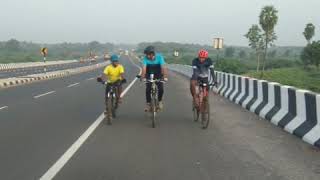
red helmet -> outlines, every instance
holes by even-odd
[[[198,57],[201,58],[208,58],[208,51],[207,51],[203,49],[201,49],[198,53]]]

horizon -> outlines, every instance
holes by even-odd
[[[320,20],[317,6],[320,7],[320,1],[316,0],[309,0],[307,3],[303,1],[281,0],[243,0],[239,1],[229,0],[222,1],[214,0],[189,0],[187,4],[184,0],[164,0],[160,1],[134,0],[130,1],[120,0],[93,0],[89,1],[79,0],[48,0],[44,3],[39,0],[29,0],[28,3],[22,3],[18,0],[2,0],[0,3],[0,16],[7,17],[2,23],[2,27],[0,30],[0,39],[4,41],[14,38],[23,41],[29,41],[50,44],[64,42],[89,42],[95,39],[101,42],[110,42],[116,44],[138,44],[138,42],[157,42],[155,41],[203,44],[211,44],[214,37],[223,37],[225,40],[225,44],[231,44],[235,46],[247,46],[248,42],[244,35],[253,24],[258,24],[258,17],[263,6],[268,5],[274,5],[279,12],[279,21],[275,28],[278,38],[275,44],[279,46],[302,46],[306,44],[306,41],[302,34],[304,28],[307,23],[311,22],[317,26],[320,25]],[[316,31],[314,41],[320,39],[320,27],[316,27]],[[154,7],[157,7],[157,11],[154,11]]]

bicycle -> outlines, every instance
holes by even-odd
[[[196,123],[198,121],[200,116],[201,116],[201,123],[202,129],[207,129],[209,125],[210,119],[210,109],[209,96],[209,92],[210,86],[214,86],[216,84],[208,84],[207,82],[200,80],[198,80],[197,90],[196,94],[197,98],[199,101],[199,105],[200,106],[196,107],[196,104],[193,100],[192,104],[193,118]]]
[[[152,127],[153,128],[157,127],[156,126],[156,118],[157,114],[159,111],[160,110],[158,106],[158,90],[157,83],[165,83],[165,81],[161,79],[154,79],[154,75],[152,74],[150,74],[150,79],[148,79],[144,82],[147,83],[151,83],[151,100],[150,107],[149,111],[151,115]],[[141,78],[141,76],[139,75],[137,75],[137,78]]]
[[[105,102],[106,108],[104,114],[105,114],[105,118],[107,118],[107,123],[108,125],[112,125],[112,121],[115,117],[116,119],[116,111],[118,107],[119,103],[118,102],[118,95],[117,97],[118,91],[118,87],[121,82],[120,81],[114,82],[116,83],[111,83],[105,82],[101,80],[97,80],[106,86],[107,89],[108,87],[105,97]]]

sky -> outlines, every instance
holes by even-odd
[[[134,43],[155,41],[189,43],[212,44],[214,37],[224,37],[225,44],[245,46],[249,43],[244,36],[252,24],[258,24],[258,17],[263,5],[274,5],[279,12],[279,20],[275,30],[279,38],[274,44],[281,46],[301,46],[307,44],[302,34],[306,24],[310,22],[316,26],[316,40],[320,40],[320,0],[0,0],[0,41],[5,41],[14,38],[21,41],[30,41],[40,43],[81,42],[88,42],[96,40],[102,43],[107,42],[136,44]]]

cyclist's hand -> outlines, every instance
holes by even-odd
[[[126,79],[122,79],[121,82],[122,83],[127,83],[127,80]]]
[[[168,78],[166,78],[162,79],[166,82],[168,81]]]
[[[97,82],[103,82],[103,81],[101,77],[97,77]]]

